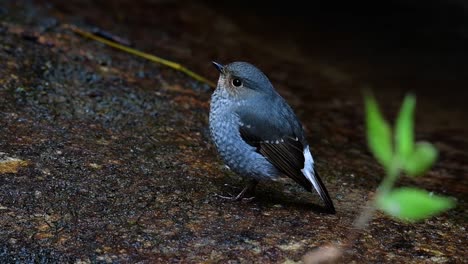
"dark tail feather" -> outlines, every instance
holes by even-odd
[[[314,168],[314,178],[316,181],[317,185],[312,184],[320,196],[325,205],[325,206],[330,213],[335,214],[336,212],[335,208],[327,190],[325,186],[321,180],[316,170]]]

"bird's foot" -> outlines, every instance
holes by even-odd
[[[231,201],[247,201],[249,202],[255,199],[255,197],[253,196],[249,197],[245,197],[247,193],[248,194],[253,193],[258,182],[256,180],[252,180],[238,195],[234,196],[225,196],[217,194],[214,195],[217,197]]]
[[[240,195],[243,193],[241,193],[236,196],[224,196],[219,194],[215,194],[214,196],[220,198],[230,201],[234,202],[235,201],[244,201],[249,202],[255,199],[255,197],[254,196],[250,197],[244,197],[244,195]]]

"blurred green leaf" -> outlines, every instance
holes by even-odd
[[[395,152],[401,160],[405,160],[412,153],[414,145],[414,135],[413,128],[414,124],[413,115],[416,101],[414,95],[407,95],[405,98],[396,121],[395,130]]]
[[[396,218],[405,221],[414,222],[422,220],[443,212],[452,208],[455,206],[455,201],[451,198],[442,196],[438,196],[423,190],[413,188],[403,187],[392,191],[386,195],[377,198],[377,205],[379,209]]]
[[[427,142],[420,142],[415,145],[413,152],[409,155],[407,159],[403,161],[403,169],[408,175],[413,176],[418,176],[424,174],[434,163],[438,156],[438,152],[436,148],[431,144]]]
[[[391,130],[389,125],[383,117],[378,108],[377,102],[376,102],[374,97],[367,93],[365,96],[366,124],[367,142],[370,149],[373,154],[378,161],[387,169],[389,168],[392,157],[392,145]]]

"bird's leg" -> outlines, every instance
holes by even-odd
[[[216,194],[216,196],[227,200],[233,201],[246,200],[250,200],[254,199],[254,197],[244,198],[246,194],[251,193],[252,193],[252,195],[255,190],[256,185],[257,187],[258,181],[254,179],[250,181],[249,182],[237,196],[224,196]]]

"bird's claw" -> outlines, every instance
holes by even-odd
[[[254,196],[250,197],[243,197],[243,193],[240,194],[236,196],[225,196],[218,194],[214,194],[214,196],[220,198],[230,201],[234,202],[235,201],[242,201],[249,202],[255,199],[255,197]]]

